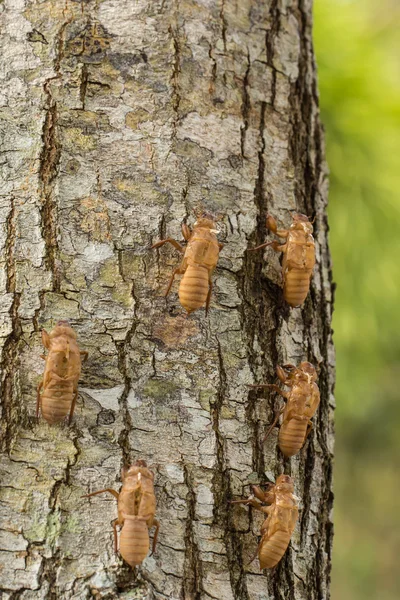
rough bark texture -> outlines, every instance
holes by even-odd
[[[327,188],[311,36],[311,0],[1,0],[1,170],[4,183],[0,199],[2,413],[0,583],[3,599],[170,598],[177,599],[327,600],[330,577],[333,354],[330,327],[332,299],[326,213]],[[161,296],[179,256],[171,247],[149,252],[149,245],[167,234],[181,239],[180,226],[200,204],[223,215],[221,240],[225,245],[214,278],[213,302],[207,319],[202,310],[186,319],[175,292],[166,300]],[[139,457],[146,458],[156,471],[157,515],[161,522],[158,550],[135,573],[113,553],[111,520],[117,516],[113,497],[81,498],[82,494],[109,486],[119,488],[121,464]],[[279,400],[273,395],[249,392],[246,383],[273,381],[275,364],[310,359],[320,370],[321,404],[312,434],[301,454],[285,462],[276,447],[277,430],[263,447],[261,440]],[[59,318],[68,319],[78,332],[80,346],[91,354],[81,377],[80,398],[72,427],[52,426],[34,419],[36,386],[43,370],[40,328],[50,329]],[[246,566],[256,547],[262,516],[228,502],[249,492],[248,483],[271,481],[283,470],[294,477],[301,515],[288,552],[273,573],[259,573],[257,561]],[[288,226],[291,208],[315,217],[317,265],[308,299],[302,309],[289,309],[282,300],[279,257],[271,250],[248,254],[246,249],[264,241],[267,210]]]

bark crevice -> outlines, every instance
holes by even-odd
[[[58,173],[61,151],[61,145],[58,134],[59,122],[58,107],[51,88],[52,82],[62,79],[61,66],[64,54],[65,36],[66,28],[71,23],[71,18],[62,24],[55,40],[55,57],[53,62],[54,76],[46,80],[43,86],[46,102],[46,109],[42,134],[42,149],[39,161],[39,181],[41,205],[42,233],[46,248],[45,264],[52,274],[53,278],[53,292],[60,292],[60,278],[61,280],[58,240],[57,211],[57,203],[54,196],[55,190],[55,183]]]
[[[195,520],[196,508],[196,497],[193,485],[193,477],[190,472],[188,466],[184,464],[184,478],[185,484],[188,490],[186,497],[187,507],[187,511],[185,535],[185,558],[183,575],[182,580],[182,591],[181,596],[182,600],[201,600],[204,591],[202,585],[202,567],[199,550],[193,525]]]
[[[213,478],[212,484],[215,503],[214,512],[214,521],[224,532],[224,540],[233,596],[245,600],[249,600],[242,554],[242,544],[239,536],[235,529],[233,519],[233,509],[231,503],[232,497],[230,472],[226,465],[224,437],[220,429],[221,411],[226,398],[227,386],[227,377],[224,366],[223,353],[219,341],[217,341],[218,353],[219,383],[216,401],[211,407],[212,425],[216,438],[216,449],[217,469]]]

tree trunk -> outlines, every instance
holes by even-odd
[[[2,148],[1,244],[3,267],[1,279],[2,413],[0,584],[4,599],[169,598],[176,599],[309,600],[329,598],[332,493],[331,478],[334,363],[331,335],[332,291],[326,217],[327,186],[311,36],[311,0],[134,0],[6,0],[1,4]],[[120,466],[139,457],[146,459],[155,472],[160,532],[158,550],[134,572],[113,551],[111,522],[117,515],[113,497],[80,498],[85,493],[107,487],[120,488]],[[151,251],[150,244],[167,235],[181,239],[180,226],[200,206],[222,215],[220,240],[225,244],[215,275],[210,315],[201,310],[186,318],[174,287],[167,300],[162,296],[171,273],[181,260],[174,248]],[[321,404],[310,436],[300,455],[285,461],[276,446],[277,429],[264,445],[261,440],[279,402],[274,394],[248,392],[247,383],[274,382],[275,364],[307,360],[318,366]],[[81,348],[90,351],[80,382],[80,396],[72,426],[51,426],[34,418],[37,385],[43,372],[41,328],[50,330],[58,319],[68,319],[76,330]],[[262,516],[229,500],[249,494],[249,483],[272,481],[281,471],[293,475],[300,504],[300,519],[285,557],[273,572],[259,572],[258,559],[247,565],[256,548]],[[293,208],[314,217],[317,259],[311,291],[302,309],[290,309],[282,299],[280,258],[273,251],[245,252],[266,239],[265,219],[268,211],[287,227]]]

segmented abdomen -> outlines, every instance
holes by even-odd
[[[282,452],[286,457],[290,457],[298,453],[304,444],[307,428],[307,420],[290,419],[289,421],[283,423],[280,428],[278,441],[279,447]]]
[[[306,298],[309,290],[310,285],[311,273],[298,269],[292,269],[285,273],[284,296],[287,303],[293,307],[301,306]]]
[[[139,565],[148,554],[150,545],[148,528],[145,520],[139,518],[135,516],[130,516],[124,515],[124,523],[121,531],[119,549],[121,555],[126,562],[132,567]]]
[[[43,417],[48,423],[53,424],[59,422],[69,414],[74,395],[73,387],[73,383],[69,381],[67,382],[57,381],[56,385],[48,386],[44,389],[41,398],[41,412]]]
[[[207,269],[203,267],[189,265],[186,270],[181,281],[179,289],[179,297],[182,306],[190,313],[202,307],[206,301],[209,289],[209,274]]]
[[[288,532],[280,531],[276,531],[271,537],[262,544],[259,553],[260,569],[269,568],[273,568],[282,558],[289,544],[291,536]]]

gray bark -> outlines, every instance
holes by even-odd
[[[5,600],[107,598],[259,600],[326,600],[329,596],[331,536],[331,479],[334,360],[331,338],[332,292],[326,218],[327,188],[311,36],[311,0],[2,0],[1,5],[1,170],[4,183],[0,202],[1,290],[2,441],[0,503],[0,589]],[[171,247],[149,252],[150,244],[167,234],[180,239],[180,222],[193,223],[193,210],[201,205],[222,215],[220,240],[225,244],[214,278],[214,293],[209,317],[199,310],[187,319],[179,305],[175,288],[167,301],[161,296],[179,257]],[[109,486],[119,489],[121,464],[139,457],[146,458],[156,473],[157,515],[161,522],[158,550],[135,573],[113,551],[111,522],[117,514],[113,497],[80,498],[85,493]],[[276,431],[263,446],[262,438],[278,402],[274,395],[249,393],[247,383],[273,382],[275,364],[308,359],[320,368],[321,405],[310,437],[300,455],[285,462],[276,447]],[[77,331],[80,345],[91,354],[81,377],[80,396],[73,426],[50,426],[34,419],[36,387],[43,371],[41,328],[51,329],[59,318],[68,318]],[[262,516],[228,502],[249,492],[248,483],[271,481],[282,471],[293,475],[301,513],[288,553],[272,573],[260,573],[257,560],[246,566],[256,547]],[[317,265],[308,299],[302,309],[289,309],[282,300],[279,257],[271,249],[247,255],[246,249],[266,240],[265,217],[268,211],[288,226],[291,208],[315,216]]]

